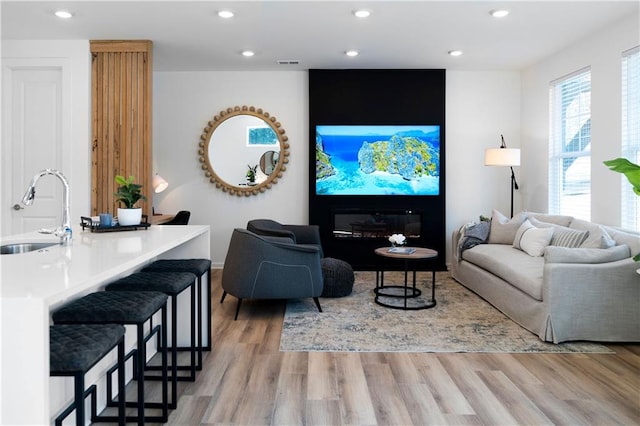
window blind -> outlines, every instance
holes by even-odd
[[[636,164],[640,164],[640,45],[622,53],[622,143],[621,152],[623,157]],[[631,186],[626,178],[622,175],[621,206],[621,227],[640,230],[640,197],[634,193]]]
[[[551,82],[549,95],[550,103],[549,188],[549,213],[568,215],[590,221],[591,201],[591,75],[590,68],[585,68],[555,81]]]

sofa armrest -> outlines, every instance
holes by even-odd
[[[452,261],[457,263],[461,260],[460,255],[459,242],[462,234],[461,234],[459,229],[453,230],[452,237],[451,251],[452,255]]]
[[[635,341],[640,339],[640,310],[637,305],[640,300],[640,274],[635,272],[639,265],[630,258],[621,260],[596,264],[562,263],[545,263],[543,275],[543,301],[548,307],[548,320],[552,326],[552,338],[554,342],[581,339],[588,334],[589,340],[612,341],[630,341],[630,336]]]

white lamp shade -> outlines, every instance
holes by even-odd
[[[494,148],[490,149],[486,149],[485,154],[485,165],[490,166],[520,166],[520,149],[498,148]]]
[[[153,176],[152,183],[153,188],[155,193],[159,193],[165,190],[168,186],[168,182],[162,178],[162,177],[157,174]]]

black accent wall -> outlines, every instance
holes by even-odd
[[[414,265],[445,270],[446,235],[445,188],[446,167],[445,156],[445,81],[446,73],[444,69],[372,70],[317,70],[311,69],[309,75],[309,223],[319,225],[325,256],[343,259],[359,270],[375,270],[381,262],[394,269],[404,266],[400,262],[374,255],[374,249],[389,244],[386,238],[377,237],[363,238],[336,238],[333,234],[333,213],[337,211],[361,211],[367,214],[379,211],[409,211],[421,213],[421,237],[410,241],[411,245],[436,249],[440,254],[437,260]],[[440,189],[438,196],[337,196],[315,195],[315,125],[414,125],[418,124],[440,125]]]

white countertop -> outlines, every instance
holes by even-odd
[[[0,256],[0,273],[1,279],[0,298],[30,298],[43,299],[46,305],[55,306],[69,297],[108,279],[115,277],[139,265],[149,261],[168,250],[209,230],[209,226],[152,226],[145,230],[95,233],[79,228],[74,228],[72,245],[65,247],[57,245],[33,252]],[[2,244],[17,242],[59,242],[58,237],[33,232],[1,239]]]
[[[69,300],[100,289],[111,281],[140,269],[156,259],[188,258],[210,258],[210,237],[209,226],[191,225],[153,225],[147,229],[116,232],[93,233],[74,226],[72,244],[66,248],[57,244],[41,250],[27,253],[0,255],[0,348],[0,424],[50,424],[52,417],[73,398],[73,389],[62,381],[49,378],[49,328],[51,312]],[[60,242],[55,236],[31,232],[0,239],[1,244],[24,242]],[[96,372],[96,377],[104,377],[100,372]]]

